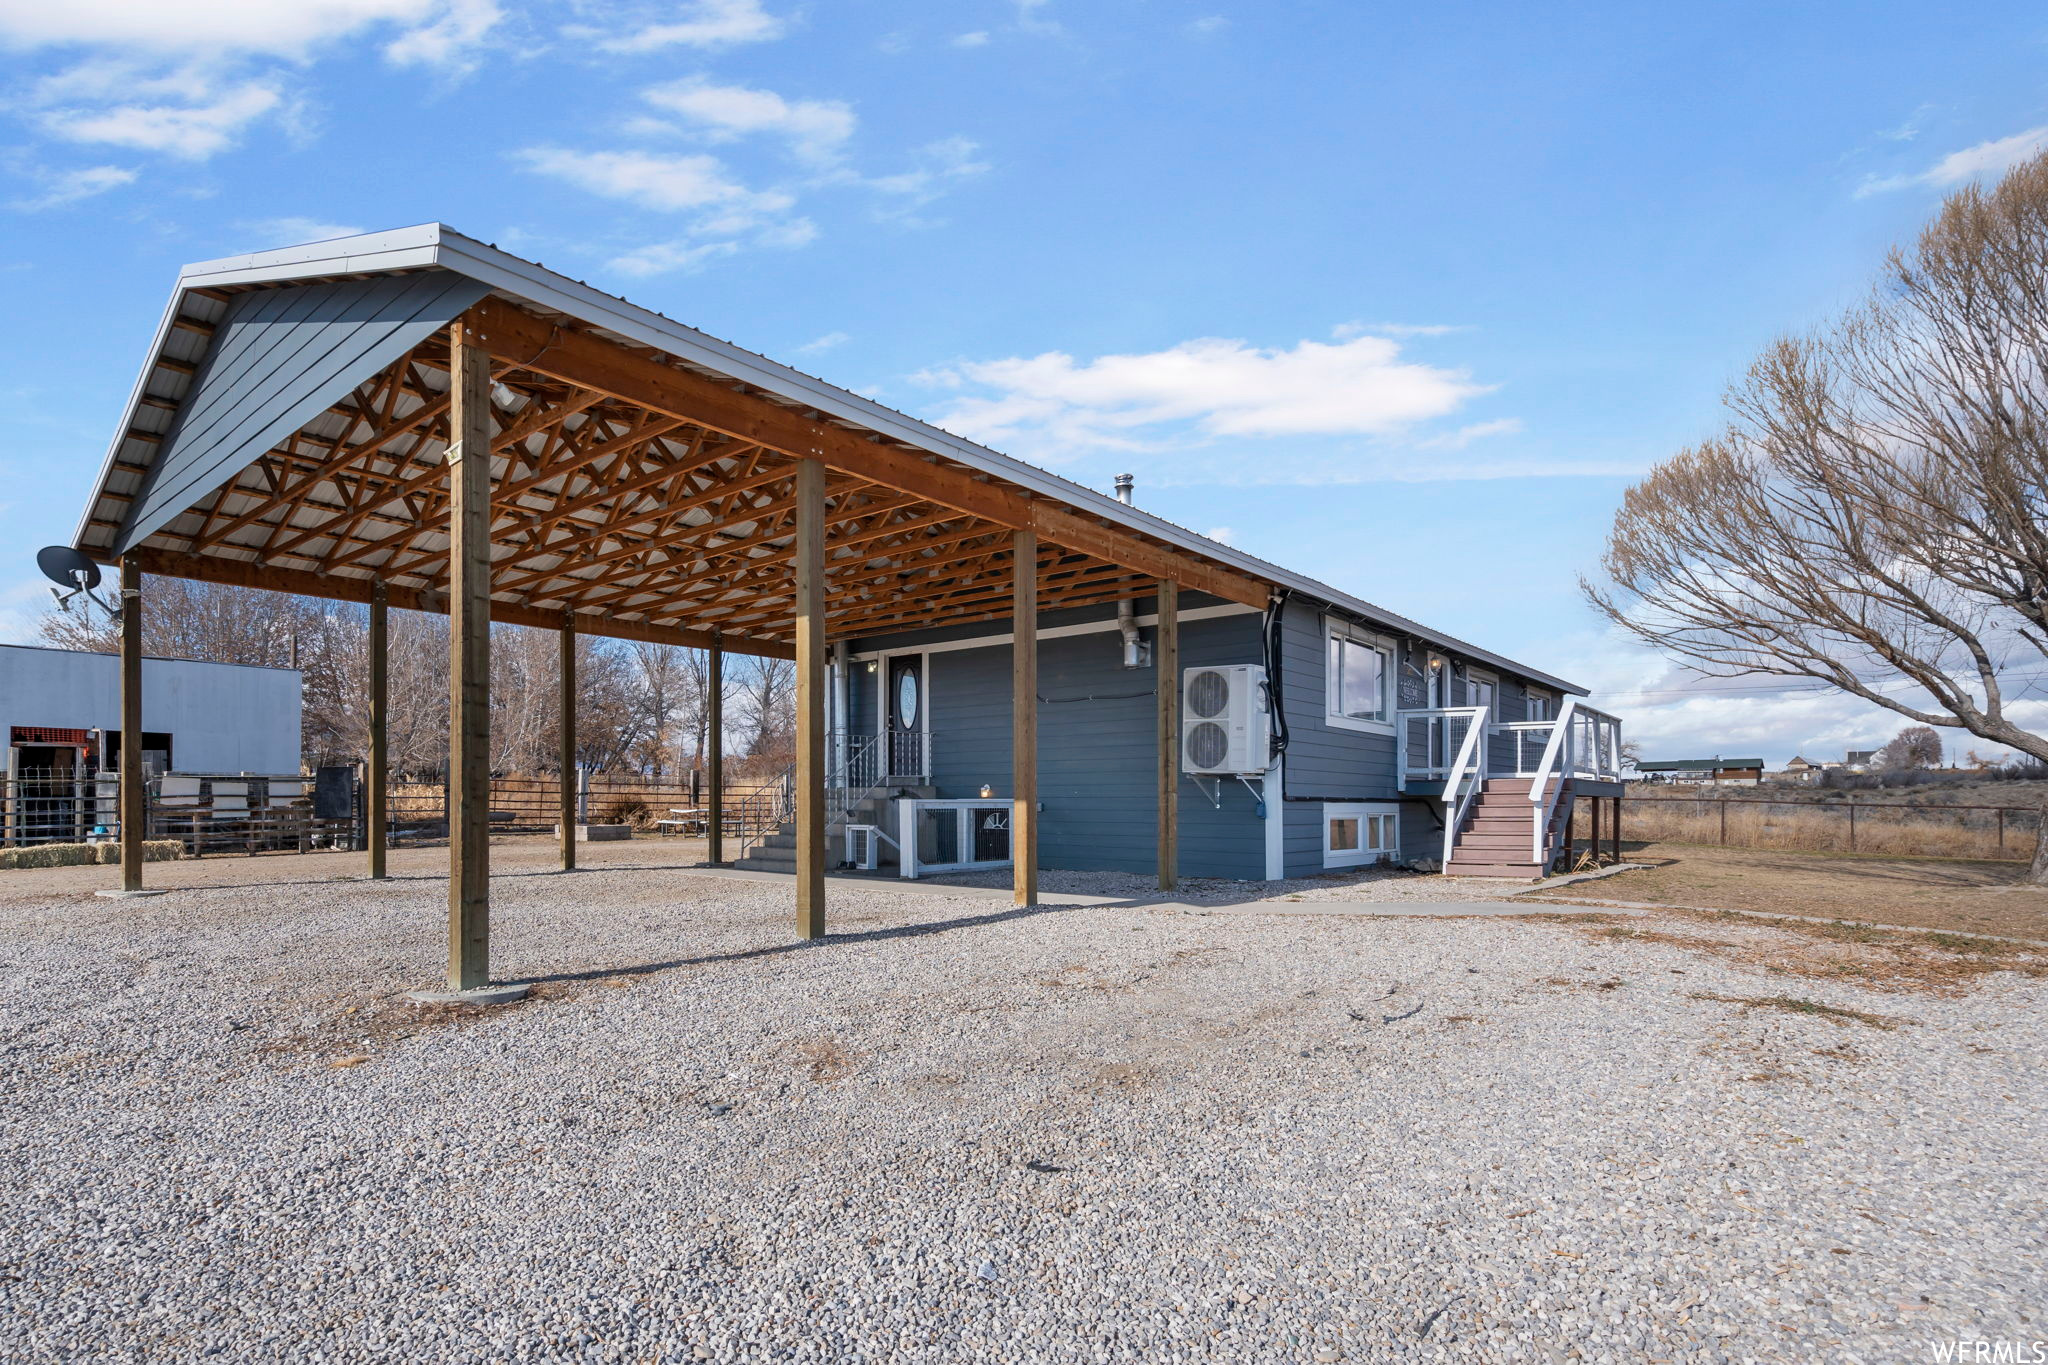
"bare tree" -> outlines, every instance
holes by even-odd
[[[2048,761],[2048,738],[2019,726],[2008,714],[2008,675],[2048,661],[2048,154],[2017,167],[1992,191],[1970,188],[1950,196],[1910,250],[1895,250],[1869,299],[1824,328],[1775,342],[1728,393],[1731,421],[1722,433],[1663,462],[1624,496],[1603,556],[1604,582],[1584,584],[1590,600],[1622,629],[1711,676],[1772,675],[1818,679],[1924,726],[1959,729]],[[2043,838],[2034,876],[2048,882],[2048,838]]]
[[[795,716],[794,706],[795,666],[791,660],[750,655],[735,671],[734,683],[738,692],[738,721],[748,737],[745,752],[750,757],[778,757],[794,754]]]
[[[1932,726],[1907,726],[1879,750],[1876,759],[1877,767],[1887,771],[1928,769],[1939,766],[1943,756],[1943,747],[1937,731]]]

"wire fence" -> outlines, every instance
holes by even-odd
[[[2033,859],[2044,815],[2040,807],[1929,803],[1776,801],[1764,797],[1686,796],[1627,797],[1622,803],[1620,837],[1629,841],[1690,843],[1776,851],[1841,852],[2022,861]],[[1582,841],[1590,832],[1589,813],[1582,809],[1575,816],[1574,837]]]

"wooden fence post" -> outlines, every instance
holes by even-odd
[[[1724,797],[1719,800],[1719,846],[1726,847],[1728,840],[1727,824],[1728,812],[1728,800]]]
[[[1857,820],[1858,808],[1856,803],[1852,801],[1848,803],[1849,821],[1849,832],[1848,851],[1857,851]]]
[[[372,583],[368,617],[369,637],[368,761],[366,774],[365,817],[369,878],[386,879],[387,875],[388,826],[388,635],[386,585],[381,577]]]

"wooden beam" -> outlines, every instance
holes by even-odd
[[[825,745],[825,568],[824,564],[825,466],[815,459],[798,461],[796,479],[798,553],[795,560],[796,714],[796,861],[798,934],[805,939],[818,939],[825,935],[825,886],[826,834],[824,817]]]
[[[577,685],[576,676],[576,632],[573,614],[564,612],[560,630],[559,689],[560,861],[563,872],[575,871],[576,865],[577,784],[578,774],[576,716]]]
[[[853,432],[593,335],[548,323],[507,302],[490,297],[471,308],[454,326],[502,354],[532,354],[520,367],[772,448],[793,457],[816,459],[844,471],[1016,529],[1034,530],[1047,540],[1232,601],[1263,608],[1271,593],[1266,583],[1245,574],[988,481],[967,468],[933,462],[918,451],[869,440]]]
[[[333,600],[369,602],[375,580],[266,566],[257,562],[206,555],[191,555],[145,547],[134,552],[147,572],[185,579],[270,589]],[[704,649],[720,638],[709,632],[662,626],[593,613],[578,613],[575,620],[581,633]],[[446,615],[450,610],[450,598],[442,593],[387,584],[388,604],[401,609]],[[492,620],[553,630],[561,625],[562,612],[493,601],[490,606]],[[789,659],[794,657],[793,647],[776,641],[744,637],[724,637],[724,646],[734,652]]]
[[[1180,586],[1168,580],[1157,584],[1157,620],[1155,644],[1157,719],[1157,865],[1159,890],[1172,891],[1178,887],[1178,818],[1179,756],[1181,736],[1178,599]]]
[[[120,561],[120,711],[121,723],[118,810],[122,891],[132,893],[143,890],[142,869],[146,836],[146,775],[143,769],[143,683],[141,566],[132,553]]]
[[[1013,700],[1012,737],[1013,796],[1010,835],[1014,899],[1018,906],[1035,906],[1038,896],[1037,835],[1038,766],[1037,761],[1037,536],[1029,530],[1014,532],[1012,583],[1013,598],[1012,685]]]
[[[455,439],[445,459],[450,498],[451,565],[450,622],[450,845],[448,989],[455,991],[479,990],[489,985],[489,752],[491,411],[488,352],[457,328],[451,330],[452,431]]]
[[[367,791],[365,804],[368,874],[371,879],[387,878],[388,825],[388,643],[387,600],[385,586],[380,579],[372,584],[369,607],[368,670],[369,674]]]
[[[708,861],[715,866],[723,864],[723,738],[724,650],[715,637],[708,649],[706,713],[706,773],[708,792],[707,840],[708,844]]]

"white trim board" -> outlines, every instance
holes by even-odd
[[[1014,631],[996,635],[986,635],[961,640],[930,643],[889,650],[877,650],[851,654],[849,658],[856,661],[876,660],[888,654],[921,652],[926,654],[1009,645],[1014,643]],[[1113,617],[1097,622],[1086,622],[1040,629],[1037,633],[1038,640],[1066,638],[1088,634],[1114,632],[1120,627]],[[1250,614],[1261,614],[1260,609],[1240,604],[1231,603],[1195,608],[1177,613],[1181,623]],[[1139,626],[1156,626],[1159,621],[1155,612],[1136,616],[1135,623]]]

